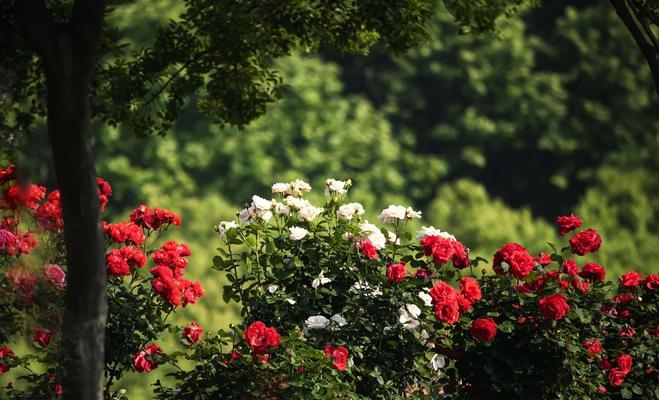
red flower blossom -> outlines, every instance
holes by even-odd
[[[360,240],[357,246],[359,250],[363,253],[365,257],[372,260],[377,259],[379,255],[378,256],[377,250],[373,244],[368,240]]]
[[[636,287],[640,285],[643,279],[641,274],[635,271],[631,271],[619,277],[619,285],[626,288],[631,288]]]
[[[183,308],[189,304],[195,304],[198,298],[203,296],[205,292],[200,283],[196,281],[192,282],[182,279],[183,287]]]
[[[434,264],[439,265],[446,264],[450,259],[455,267],[461,269],[468,267],[470,263],[467,252],[463,244],[451,238],[450,238],[433,235],[425,237],[421,240],[421,244],[424,248],[425,256],[432,256]]]
[[[622,371],[626,373],[630,372],[632,368],[633,360],[631,356],[627,354],[622,354],[616,358],[616,364],[618,368]]]
[[[642,284],[643,284],[644,289],[649,292],[654,292],[658,290],[659,290],[659,274],[654,273],[656,274],[651,274],[646,277]]]
[[[392,263],[388,264],[387,273],[386,272],[387,279],[391,282],[397,283],[403,281],[407,275],[407,271],[405,265],[402,261],[401,263]]]
[[[546,253],[541,253],[533,259],[539,264],[544,267],[552,263],[551,255]]]
[[[50,343],[53,337],[53,333],[48,331],[36,330],[33,335],[32,342],[33,346],[39,349],[46,348]]]
[[[54,286],[60,289],[64,289],[66,282],[66,274],[58,265],[54,264],[49,264],[44,266],[44,275],[47,281]]]
[[[258,354],[256,355],[264,354],[269,349],[276,349],[280,344],[281,338],[278,332],[272,327],[267,327],[262,321],[254,321],[247,329],[242,336],[247,342],[253,354]]]
[[[453,302],[438,303],[434,305],[435,314],[438,319],[445,323],[450,324],[456,324],[460,316],[460,310],[457,295],[456,298]]]
[[[549,320],[553,320],[557,321],[563,318],[570,308],[566,300],[566,297],[560,294],[554,294],[539,300],[540,310],[542,314],[545,318]]]
[[[597,354],[599,354],[602,350],[602,343],[597,339],[587,339],[583,341],[583,346],[591,356]]]
[[[203,328],[195,322],[194,322],[188,326],[184,327],[182,334],[182,338],[181,339],[183,343],[190,346],[197,343],[200,339],[203,331]]]
[[[579,276],[592,282],[596,282],[600,283],[603,282],[606,272],[603,266],[600,265],[593,262],[589,262],[583,266]]]
[[[61,384],[55,384],[53,388],[54,393],[59,396],[63,395],[64,392],[63,387]]]
[[[632,327],[627,326],[622,328],[621,328],[618,334],[621,337],[634,337],[636,334],[636,330]]]
[[[0,208],[11,209],[26,208],[32,210],[36,210],[39,206],[39,202],[44,198],[46,190],[44,187],[31,184],[26,186],[20,186],[16,185],[8,187],[5,191],[5,197],[0,203]]]
[[[0,168],[0,186],[6,184],[6,183],[16,179],[15,165],[12,163],[5,169]]]
[[[337,349],[332,346],[328,345],[324,347],[324,351],[326,356],[332,359],[332,363],[334,367],[338,370],[343,372],[347,369],[347,365],[349,357],[349,353],[348,349],[343,346],[339,346]]]
[[[131,221],[141,227],[152,230],[156,230],[162,227],[166,227],[171,224],[180,225],[181,221],[179,216],[171,211],[165,209],[155,208],[152,210],[145,205],[141,205],[131,213],[130,216]]]
[[[582,226],[583,222],[581,219],[573,214],[569,216],[559,216],[556,221],[556,223],[559,228],[559,234],[562,236],[573,230],[578,228]]]
[[[571,259],[568,260],[563,262],[563,270],[566,274],[571,275],[576,275],[580,273],[579,268],[575,260]]]
[[[497,274],[505,275],[511,273],[516,279],[524,279],[533,269],[535,265],[533,257],[529,255],[525,248],[515,242],[506,244],[494,254],[493,268]],[[508,271],[505,271],[502,265],[503,262],[507,263],[509,267]]]
[[[149,270],[154,277],[152,284],[154,291],[158,293],[174,307],[181,305],[182,301],[182,292],[184,288],[181,282],[174,277],[172,269],[165,266],[157,266]]]
[[[37,210],[36,217],[40,224],[48,231],[58,231],[63,229],[64,225],[62,214],[62,208],[60,190],[55,190],[47,196],[46,200]]]
[[[103,231],[112,242],[120,244],[131,244],[135,246],[142,246],[146,238],[141,227],[132,222],[124,222],[113,224],[103,223]]]
[[[495,321],[491,318],[482,318],[473,321],[470,330],[471,335],[477,340],[491,342],[497,334],[497,325]]]
[[[602,243],[601,237],[599,235],[594,229],[587,229],[587,230],[580,232],[571,238],[569,241],[572,253],[582,256],[589,253],[596,252],[600,247]]]
[[[12,367],[12,363],[14,356],[13,351],[7,347],[2,347],[0,350],[0,375],[5,373]]]
[[[462,243],[458,241],[454,241],[453,244],[454,252],[451,258],[452,263],[455,268],[462,269],[469,267],[470,262],[467,251]]]
[[[154,369],[157,368],[157,364],[160,358],[160,355],[164,354],[162,349],[155,344],[150,344],[147,348],[141,351],[134,356],[133,363],[134,369],[138,372],[150,372]]]
[[[112,194],[112,190],[110,184],[106,181],[101,178],[96,179],[97,182],[99,199],[100,211],[105,211],[105,207],[109,200],[109,198]]]
[[[173,241],[168,241],[158,250],[154,252],[151,256],[156,265],[161,266],[165,266],[172,269],[174,276],[178,278],[182,276],[184,269],[188,266],[188,261],[185,257],[191,255],[189,247],[182,243],[177,243]]]
[[[477,302],[482,299],[482,294],[477,280],[473,278],[468,277],[464,277],[460,279],[460,290],[463,296],[471,303]]]
[[[627,373],[623,371],[622,371],[618,368],[614,368],[609,371],[608,378],[609,382],[612,387],[617,387],[621,385],[624,381],[627,375]]]
[[[106,254],[106,263],[109,273],[114,276],[126,276],[130,275],[130,267],[143,267],[146,262],[146,255],[140,250],[132,246],[126,246],[119,249],[113,250]]]

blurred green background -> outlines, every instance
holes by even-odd
[[[294,55],[278,62],[278,68],[289,88],[284,100],[271,106],[266,115],[242,130],[221,128],[197,114],[192,104],[174,129],[177,134],[143,140],[119,129],[98,125],[95,146],[99,175],[110,181],[115,192],[108,211],[115,219],[126,215],[140,203],[171,209],[181,214],[184,222],[175,237],[190,244],[193,252],[188,275],[202,282],[208,292],[200,303],[185,310],[179,320],[194,320],[212,331],[236,320],[235,311],[221,304],[221,276],[209,268],[218,243],[212,228],[220,220],[235,218],[235,213],[252,194],[268,196],[271,183],[299,178],[309,181],[316,189],[315,200],[320,202],[325,178],[353,179],[352,200],[364,203],[372,220],[389,203],[409,205],[424,212],[424,222],[453,233],[477,255],[487,258],[504,242],[518,241],[534,252],[548,250],[546,241],[563,244],[553,226],[554,216],[574,212],[603,235],[602,251],[585,259],[603,263],[612,277],[631,268],[648,273],[659,271],[659,159],[659,104],[644,59],[609,3],[598,1],[550,2],[501,23],[498,36],[461,35],[442,6],[430,24],[431,40],[398,57],[374,50],[368,57],[321,54]],[[124,26],[130,26],[131,46],[140,47],[156,26],[176,17],[182,6],[177,0],[142,2],[123,8],[112,17]],[[39,180],[53,183],[45,135],[34,135],[23,149]],[[145,398],[146,382],[163,375],[159,373],[131,378],[127,382],[131,396]]]

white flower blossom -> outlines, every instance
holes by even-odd
[[[296,304],[296,301],[292,299],[288,298],[284,300],[287,302],[291,305],[292,305]]]
[[[265,211],[271,209],[273,205],[273,201],[272,200],[268,200],[259,196],[255,195],[252,198],[252,203],[253,205],[256,209]]]
[[[295,197],[291,196],[289,196],[284,199],[284,203],[292,209],[295,210],[299,210],[308,206],[312,206],[308,200]]]
[[[312,282],[312,286],[315,290],[318,286],[324,285],[332,281],[332,279],[324,277],[324,271],[321,271],[318,277],[313,280]]]
[[[396,205],[389,205],[388,208],[384,209],[378,217],[379,220],[384,223],[393,223],[397,220],[405,220],[406,212],[406,208],[402,206]]]
[[[275,202],[273,209],[275,213],[276,214],[282,216],[289,216],[290,214],[290,208],[282,203],[278,202]]]
[[[363,206],[359,203],[349,203],[340,206],[336,212],[338,217],[346,220],[350,220],[355,217],[359,217],[364,214],[364,210]]]
[[[403,325],[404,329],[409,330],[415,330],[420,324],[418,318],[421,312],[421,310],[414,304],[407,304],[399,309],[399,322]]]
[[[353,284],[349,289],[350,293],[366,295],[372,297],[377,297],[383,294],[379,287],[372,288],[368,282],[362,281],[358,281]]]
[[[321,315],[318,315],[314,316],[309,316],[305,322],[306,328],[309,330],[318,330],[327,328],[330,322],[330,320],[325,317]]]
[[[435,354],[432,358],[430,362],[430,364],[433,369],[433,370],[438,371],[441,369],[445,366],[445,358],[443,355]]]
[[[362,234],[362,240],[366,239],[370,241],[377,250],[384,248],[386,244],[386,239],[378,227],[365,221],[364,223],[359,224]]]
[[[290,235],[291,239],[296,240],[300,240],[302,239],[308,234],[308,230],[304,228],[295,226],[289,228]]]
[[[429,236],[438,236],[449,239],[456,240],[454,236],[447,232],[442,231],[431,226],[429,227],[424,226],[416,233],[416,237],[419,241]]]
[[[432,297],[427,293],[423,291],[421,291],[418,293],[418,297],[421,298],[426,306],[432,306]]]
[[[407,207],[406,212],[406,218],[411,220],[412,219],[420,219],[421,217],[422,212],[413,210],[411,207]]]
[[[274,193],[282,195],[286,195],[290,193],[291,191],[291,185],[288,183],[276,183],[272,185],[272,193]]]
[[[290,183],[290,195],[295,196],[293,197],[298,197],[302,195],[302,193],[311,191],[311,186],[307,183],[299,179],[295,180],[295,181]]]
[[[336,314],[338,315],[335,315],[330,318],[332,322],[336,323],[339,327],[345,326],[347,323],[346,319],[340,315]]]
[[[226,238],[226,234],[228,230],[234,228],[238,228],[238,223],[234,221],[222,221],[217,225],[215,226],[215,230],[219,233],[220,237],[225,238]]]
[[[316,217],[322,213],[323,209],[324,208],[315,207],[310,205],[303,208],[298,211],[298,217],[302,220],[308,221],[310,222],[316,219]]]
[[[400,240],[394,232],[388,231],[387,234],[387,242],[391,244],[399,245],[400,244]]]
[[[325,195],[327,196],[333,193],[342,194],[347,193],[347,189],[352,183],[350,179],[346,181],[341,181],[333,179],[326,179]]]
[[[272,294],[276,292],[279,289],[279,285],[273,284],[272,284],[267,287],[267,291]]]

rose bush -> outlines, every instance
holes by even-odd
[[[173,373],[177,385],[157,385],[159,398],[201,399],[210,398],[262,399],[313,398],[379,399],[402,398],[544,399],[625,398],[659,398],[657,387],[657,291],[659,275],[643,277],[633,271],[622,277],[615,292],[613,283],[605,280],[606,268],[591,262],[581,262],[579,257],[599,250],[603,240],[593,228],[570,234],[584,223],[575,215],[557,218],[557,227],[568,241],[560,250],[550,244],[548,253],[532,255],[520,243],[506,243],[493,255],[493,275],[483,268],[484,259],[472,256],[464,245],[450,234],[428,226],[411,235],[406,228],[422,214],[408,207],[392,205],[379,214],[383,229],[364,220],[363,206],[345,201],[351,181],[328,180],[325,190],[328,201],[320,208],[303,198],[311,188],[302,181],[274,184],[272,190],[278,198],[272,200],[255,196],[239,214],[240,221],[222,221],[216,228],[222,244],[213,262],[216,269],[224,272],[229,283],[223,289],[224,302],[240,302],[245,323],[200,342],[187,357],[196,367]]]
[[[60,397],[65,389],[61,386],[63,353],[60,346],[66,284],[66,255],[64,251],[62,211],[59,190],[48,193],[44,187],[31,184],[19,184],[13,165],[0,171],[0,284],[3,293],[0,299],[0,376],[13,369],[17,382],[9,382],[0,388],[0,398],[20,398],[47,399]],[[115,223],[102,222],[106,237],[106,261],[108,276],[107,290],[109,310],[106,328],[105,381],[105,398],[110,399],[125,398],[121,392],[113,390],[113,386],[126,371],[149,372],[168,358],[155,342],[171,330],[178,335],[179,329],[170,325],[166,320],[178,308],[194,303],[203,293],[200,283],[186,280],[184,274],[190,252],[186,245],[170,241],[160,245],[161,240],[169,228],[181,224],[180,218],[171,211],[141,205],[130,216],[130,221]],[[110,183],[98,178],[99,201],[104,209],[112,194]],[[16,354],[9,346],[20,341],[25,336],[34,348],[33,354]],[[182,334],[189,341],[199,340],[201,333],[197,324]]]

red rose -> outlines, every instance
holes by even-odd
[[[396,264],[392,263],[388,264],[388,267],[386,275],[387,279],[391,282],[397,283],[403,281],[407,274],[407,269],[406,271],[405,263],[401,262]]]
[[[588,229],[587,230],[580,232],[570,239],[569,242],[571,249],[572,253],[582,256],[589,253],[596,252],[600,247],[602,243],[601,237],[597,233],[594,229]]]
[[[584,223],[581,219],[573,214],[569,216],[559,216],[556,221],[556,223],[559,228],[559,234],[562,236],[575,229],[579,228]]]
[[[45,202],[37,208],[36,218],[45,229],[49,231],[55,231],[62,230],[64,225],[62,214],[61,194],[59,190],[55,190],[48,195]]]
[[[160,357],[163,353],[163,351],[160,347],[155,344],[150,344],[147,348],[141,351],[134,356],[133,363],[134,369],[138,372],[150,372],[157,367],[157,363]]]
[[[55,394],[59,396],[63,395],[64,392],[63,387],[61,384],[55,384],[53,390]]]
[[[421,240],[421,243],[424,249],[426,256],[432,255],[434,264],[441,265],[447,263],[453,256],[455,252],[455,241],[449,238],[432,235],[433,236],[428,236]]]
[[[620,304],[627,304],[635,300],[635,296],[632,295],[628,293],[612,296],[615,303]]]
[[[130,275],[130,267],[143,267],[146,262],[146,255],[140,250],[132,246],[126,246],[119,249],[113,250],[106,254],[106,262],[109,273],[114,276],[126,276]]]
[[[574,275],[579,274],[579,268],[577,264],[573,259],[569,259],[569,260],[563,262],[563,271],[569,275]]]
[[[617,387],[621,385],[624,381],[627,375],[627,373],[617,368],[614,368],[609,371],[608,378],[609,382],[613,387]]]
[[[453,241],[453,248],[454,252],[451,258],[452,263],[455,268],[462,269],[469,267],[470,262],[467,251],[462,243],[458,241]]]
[[[441,303],[435,304],[435,314],[438,319],[445,323],[450,324],[456,324],[460,316],[459,311],[459,304],[456,296],[456,299],[452,302]]]
[[[558,294],[554,294],[539,300],[540,310],[542,314],[545,318],[549,320],[553,320],[557,321],[563,318],[570,309],[565,296]]]
[[[588,340],[584,340],[583,345],[584,347],[590,355],[599,354],[602,350],[602,346],[601,342],[597,339],[586,339]]]
[[[142,228],[133,222],[129,221],[115,224],[109,224],[104,222],[103,230],[107,237],[115,243],[122,244],[131,244],[135,246],[141,246],[146,239]]]
[[[473,278],[468,277],[464,277],[460,279],[460,290],[463,295],[469,302],[473,303],[478,301],[482,299],[482,294],[477,280]]]
[[[636,335],[636,330],[632,327],[628,327],[628,326],[620,329],[619,333],[618,333],[620,337],[632,337]]]
[[[105,211],[105,207],[109,200],[109,198],[112,194],[112,190],[110,184],[106,181],[101,178],[97,178],[98,193],[100,206],[100,211]]]
[[[470,312],[471,310],[471,302],[464,297],[461,293],[458,293],[456,299],[457,297],[457,302],[459,307],[459,311],[462,312]]]
[[[524,247],[516,243],[509,243],[506,244],[494,254],[493,264],[493,268],[497,274],[505,275],[511,273],[516,279],[524,279],[533,269],[535,265],[533,257],[528,253]],[[505,271],[502,266],[503,262],[507,263],[509,267],[508,271]]]
[[[358,249],[363,253],[365,257],[372,260],[378,258],[378,255],[377,250],[373,244],[368,240],[361,240],[358,244]]]
[[[452,302],[456,301],[457,295],[456,289],[442,281],[438,281],[430,290],[428,293],[431,297],[433,299],[433,303],[441,303]]]
[[[49,264],[44,266],[44,275],[49,283],[56,287],[60,289],[64,289],[66,282],[66,274],[58,265],[54,264]]]
[[[178,226],[182,222],[179,216],[171,211],[157,208],[151,209],[145,205],[141,205],[130,214],[131,221],[137,225],[146,229],[152,230],[156,230],[163,226],[173,224]]]
[[[585,281],[581,281],[575,276],[573,276],[573,286],[579,290],[583,293],[587,293],[590,289],[589,283]]]
[[[254,321],[247,329],[242,336],[246,341],[254,354],[263,354],[270,348],[277,348],[280,344],[281,339],[279,333],[272,327],[267,327],[262,321]]]
[[[50,343],[53,337],[53,333],[48,331],[36,330],[33,336],[32,343],[36,348],[41,349],[46,348]]]
[[[597,282],[601,283],[604,279],[606,274],[604,267],[600,265],[593,262],[589,262],[583,266],[579,276],[592,282]]]
[[[326,356],[332,359],[332,363],[335,368],[340,371],[345,371],[347,368],[347,364],[349,357],[349,353],[348,349],[343,346],[339,346],[337,349],[332,346],[328,345],[324,347],[324,351]]]
[[[611,362],[605,359],[603,359],[600,361],[600,365],[603,369],[608,371],[612,369],[613,366],[612,366]]]
[[[1,186],[13,180],[17,177],[15,170],[15,164],[11,164],[5,169],[0,168],[0,186]]]
[[[13,351],[7,347],[2,347],[0,350],[0,375],[1,375],[8,371],[12,367],[12,363],[14,356]]]
[[[181,339],[183,343],[190,346],[197,343],[202,335],[203,329],[201,326],[194,322],[190,325],[185,327],[183,330]]]
[[[643,282],[643,286],[646,291],[653,292],[658,290],[659,288],[659,274],[651,274],[647,276]]]
[[[631,356],[627,354],[622,354],[616,358],[616,364],[618,368],[622,371],[626,373],[630,372],[632,368],[633,360]]]
[[[619,277],[619,285],[623,287],[630,288],[639,286],[642,281],[642,275],[635,271],[631,271]]]
[[[546,253],[540,253],[538,256],[534,257],[534,260],[543,267],[548,265],[552,263],[551,255],[550,255]]]
[[[496,335],[497,331],[497,325],[495,321],[491,318],[481,318],[483,319],[478,319],[473,322],[470,328],[470,332],[473,337],[478,340],[483,341],[491,342]]]

